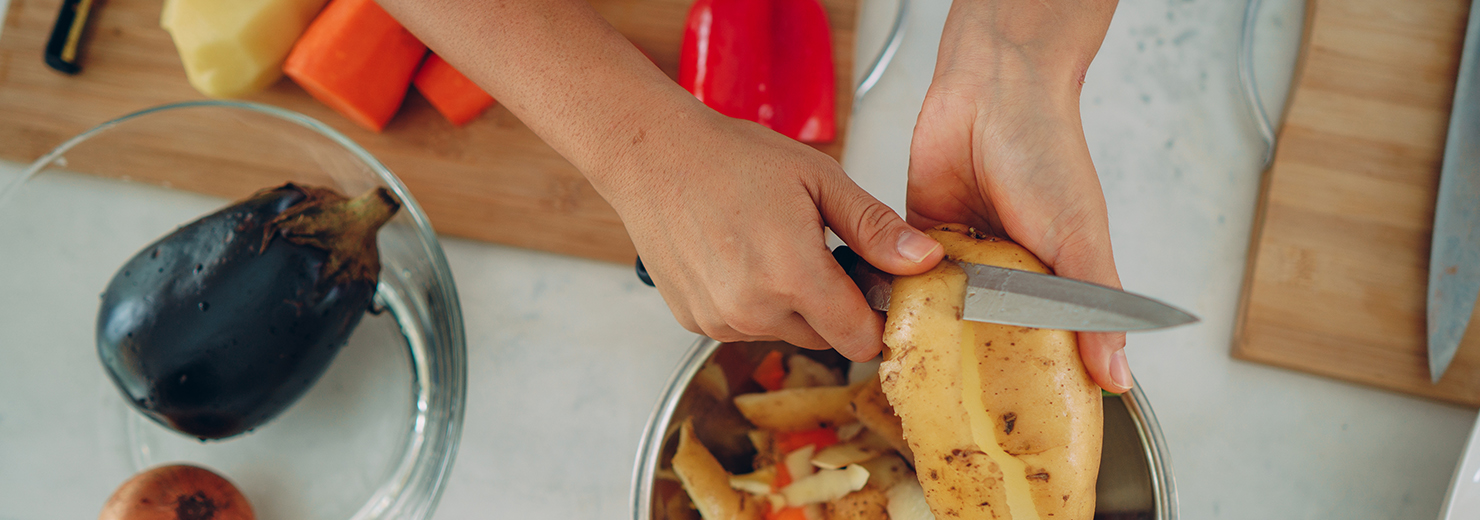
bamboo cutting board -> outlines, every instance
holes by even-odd
[[[1439,173],[1470,0],[1308,0],[1303,51],[1272,166],[1263,178],[1234,349],[1236,357],[1470,406],[1480,406],[1480,317],[1475,318],[1452,365],[1437,386],[1429,381],[1425,328],[1429,248]]]
[[[286,78],[252,100],[294,110],[327,123],[367,149],[403,180],[440,233],[614,262],[631,264],[636,254],[618,216],[577,171],[500,105],[463,128],[453,128],[413,91],[383,134],[363,130],[310,97]],[[151,106],[203,98],[189,86],[170,38],[158,25],[161,0],[98,0],[91,17],[81,58],[83,73],[69,78],[44,66],[41,53],[59,8],[60,0],[12,0],[0,36],[0,158],[27,164],[70,137],[108,120]],[[234,199],[283,180],[265,170],[232,169],[233,165],[261,162],[261,153],[248,146],[190,146],[188,153],[213,170],[157,159],[133,161],[137,166],[121,171],[127,177]],[[685,17],[692,0],[592,0],[592,4],[614,26],[648,54],[670,77],[676,77]],[[822,0],[831,23],[837,77],[837,141],[817,147],[835,158],[841,158],[851,106],[852,59],[858,0]],[[154,140],[155,144],[116,151],[122,157],[145,157],[152,150],[178,155],[194,133],[185,123],[176,135]]]

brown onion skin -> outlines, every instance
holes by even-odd
[[[255,516],[246,498],[226,479],[207,469],[189,465],[178,464],[155,467],[135,475],[119,487],[104,505],[98,520],[254,520]]]

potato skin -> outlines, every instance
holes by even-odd
[[[671,463],[689,497],[705,520],[760,520],[763,515],[761,505],[755,502],[749,495],[732,489],[729,484],[729,475],[715,458],[695,435],[692,420],[688,419],[682,423],[679,434],[679,444]]]
[[[868,486],[825,504],[824,515],[825,520],[890,520],[887,510],[887,496],[883,490],[872,486]]]
[[[757,427],[774,431],[789,432],[843,424],[854,420],[851,408],[851,399],[855,392],[854,387],[840,386],[788,388],[766,392],[738,395],[732,400],[743,416]]]
[[[1034,506],[1041,518],[1076,520],[1093,518],[1095,480],[1098,472],[1103,420],[1100,393],[1079,359],[1076,335],[1070,332],[961,321],[966,276],[957,263],[944,262],[925,274],[896,278],[883,340],[888,347],[880,371],[882,387],[903,423],[904,435],[915,455],[916,469],[929,504],[937,517],[982,518],[1010,518],[1003,469],[983,451],[975,439],[990,438],[1024,465],[1023,473]],[[927,231],[944,246],[947,259],[1047,273],[1048,269],[1029,252],[1010,241],[987,237],[964,226],[948,224]],[[975,361],[963,364],[963,337],[970,337]],[[971,416],[988,419],[992,432],[974,431]],[[971,381],[980,381],[978,395],[965,394]],[[969,411],[968,403],[979,403],[984,410]],[[976,375],[963,372],[974,366]]]

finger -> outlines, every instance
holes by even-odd
[[[1115,266],[1109,238],[1108,224],[1096,224],[1083,227],[1060,243],[1052,258],[1052,266],[1057,275],[1091,282],[1120,289],[1121,285]],[[1126,338],[1125,333],[1096,333],[1082,332],[1078,334],[1081,357],[1092,378],[1105,390],[1116,393],[1128,391],[1134,384],[1124,350]]]
[[[1103,333],[1081,332],[1078,335],[1081,358],[1091,376],[1100,387],[1112,393],[1121,393],[1130,389],[1134,384],[1124,349],[1126,335],[1122,333]]]
[[[793,313],[776,327],[776,339],[789,343],[796,346],[812,350],[827,350],[834,347],[821,335],[799,314]]]
[[[867,302],[841,268],[834,263],[817,277],[811,290],[801,293],[793,298],[793,306],[806,322],[811,330],[815,330],[831,347],[850,360],[860,362],[870,360],[881,351],[884,321],[881,315],[868,306]]]
[[[803,317],[796,313],[791,314],[765,327],[763,333],[751,333],[737,329],[721,319],[716,318],[705,320],[690,316],[681,317],[679,321],[693,332],[724,342],[783,341],[799,347],[814,350],[827,350],[833,348],[829,342],[813,329]],[[706,325],[698,325],[702,320]],[[695,324],[691,329],[689,323]]]
[[[898,275],[918,274],[930,270],[943,256],[943,250],[938,242],[908,224],[890,208],[870,195],[845,176],[839,175],[824,181],[819,192],[819,207],[826,223],[839,237],[872,265],[884,271]]]

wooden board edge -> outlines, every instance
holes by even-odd
[[[1435,386],[1433,391],[1425,391],[1421,389],[1389,384],[1379,381],[1350,376],[1334,371],[1326,370],[1308,365],[1289,362],[1278,356],[1271,355],[1266,351],[1258,349],[1250,349],[1241,352],[1234,357],[1241,361],[1252,362],[1302,375],[1315,375],[1325,379],[1356,386],[1369,390],[1378,390],[1392,392],[1443,404],[1464,407],[1470,409],[1480,409],[1480,397],[1472,399],[1463,399],[1452,393],[1439,390]]]
[[[1251,223],[1249,243],[1234,324],[1234,331],[1231,341],[1231,354],[1234,358],[1249,360],[1243,356],[1249,347],[1247,335],[1248,315],[1254,278],[1267,215],[1273,172],[1279,161],[1281,149],[1280,142],[1284,137],[1284,126],[1293,106],[1300,98],[1300,86],[1304,78],[1312,45],[1314,26],[1318,16],[1320,0],[1307,0],[1305,9],[1300,46],[1290,84],[1287,100],[1282,108],[1275,131],[1274,149],[1269,162],[1260,174],[1260,181],[1256,197],[1256,205]]]
[[[837,123],[837,140],[828,143],[806,144],[840,162],[848,144],[855,105],[853,77],[859,65],[853,61],[862,17],[862,6],[860,0],[828,0],[823,6],[838,5],[844,14],[838,18],[845,21],[846,35],[840,37],[835,30],[833,44],[840,48],[833,50],[835,64],[847,63],[846,67],[838,66],[835,73],[837,98],[834,112]],[[447,233],[439,224],[437,233],[469,240],[604,262],[630,265],[636,250],[629,244],[626,249],[615,252],[590,253],[572,249],[560,249],[493,239],[486,234],[462,233]],[[32,156],[11,158],[15,163],[26,164],[74,136],[95,127],[103,122],[134,111],[126,111],[111,115],[100,121],[90,121],[75,132],[59,132],[54,142],[48,143]],[[14,41],[21,31],[14,30],[22,20],[21,14],[26,1],[17,1],[0,12],[0,19],[9,30],[0,31],[0,38],[7,42]],[[6,63],[0,55],[0,88],[6,85]],[[263,102],[277,107],[303,113],[290,106],[249,97],[248,100]],[[387,156],[380,151],[372,151],[377,159],[387,163]],[[342,131],[338,126],[312,115],[304,114]],[[351,137],[356,143],[369,148],[363,140]],[[25,16],[25,24],[32,24],[31,16]],[[410,177],[398,172],[403,182]],[[96,25],[89,23],[89,31],[96,30]],[[153,16],[150,23],[157,23],[157,16]],[[284,78],[278,81],[292,83],[290,79]],[[418,96],[413,90],[407,97]],[[38,53],[33,61],[41,62]],[[152,103],[144,108],[161,106]],[[21,55],[18,51],[15,55],[18,62]],[[624,236],[630,244],[630,237]]]

